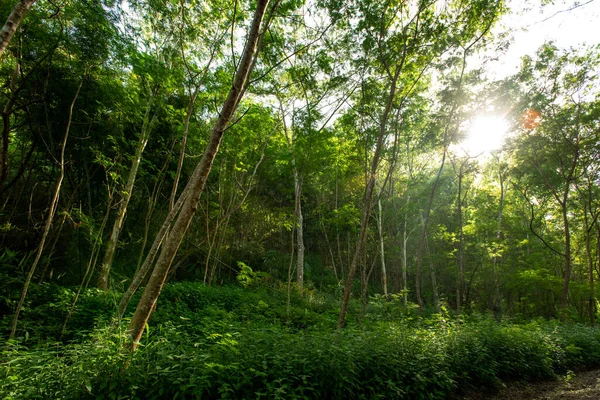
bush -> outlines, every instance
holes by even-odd
[[[27,348],[15,341],[4,350],[0,367],[0,396],[7,399],[36,398],[126,398],[151,399],[174,398],[256,398],[443,399],[465,390],[495,389],[502,379],[533,379],[548,378],[570,369],[600,366],[600,331],[592,327],[539,320],[525,324],[499,323],[487,316],[473,316],[460,323],[445,316],[435,316],[430,319],[418,319],[410,312],[397,312],[384,304],[373,306],[370,311],[371,318],[361,325],[350,325],[340,332],[335,327],[338,303],[333,299],[316,293],[293,294],[288,312],[286,292],[267,287],[250,290],[235,287],[211,288],[189,282],[166,285],[142,344],[134,354],[127,352],[124,328],[107,328],[101,314],[91,313],[93,307],[106,307],[106,295],[89,291],[89,300],[82,299],[79,321],[92,320],[101,326],[77,342],[64,345],[48,342]],[[386,318],[391,313],[395,321]]]

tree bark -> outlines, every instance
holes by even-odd
[[[120,235],[127,211],[128,205],[135,183],[140,162],[150,134],[152,122],[150,118],[150,113],[157,93],[152,93],[147,105],[139,140],[136,150],[135,156],[130,169],[126,185],[123,189],[122,194],[122,199],[119,205],[117,214],[106,249],[98,278],[98,288],[104,290],[108,289],[109,276]]]
[[[15,6],[13,10],[7,19],[0,33],[0,58],[8,46],[13,36],[16,31],[22,20],[26,15],[35,0],[20,0]]]
[[[215,124],[205,151],[182,195],[185,199],[178,217],[167,237],[149,280],[128,328],[132,338],[132,351],[136,348],[140,340],[148,319],[162,289],[170,267],[183,238],[198,207],[198,203],[224,133],[243,95],[245,87],[251,72],[253,61],[257,48],[262,22],[269,0],[258,0],[251,27],[237,71],[230,90]]]

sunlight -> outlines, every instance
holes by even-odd
[[[488,153],[501,147],[508,131],[508,122],[500,116],[485,115],[479,116],[473,119],[468,129],[468,133],[465,139],[460,143],[460,147],[471,156],[477,156],[484,153]]]

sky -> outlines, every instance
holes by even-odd
[[[600,44],[600,0],[579,0],[580,7],[573,7],[577,4],[575,0],[555,0],[553,4],[542,6],[540,0],[508,0],[509,7],[512,11],[503,18],[495,29],[494,33],[496,37],[509,30],[510,46],[505,53],[493,61],[488,61],[485,67],[489,79],[503,79],[518,72],[522,57],[526,55],[534,55],[545,41],[553,41],[560,48],[577,47],[582,44]],[[456,146],[456,151],[461,151],[471,156],[477,155],[478,161],[485,161],[489,156],[491,151],[500,147],[508,134],[509,126],[502,116],[491,114],[482,114],[469,121],[466,138]],[[497,54],[494,49],[490,48],[488,56]],[[474,56],[475,60],[481,56]]]
[[[492,75],[499,78],[515,73],[519,67],[521,57],[528,54],[533,56],[537,49],[546,41],[552,40],[561,48],[575,47],[584,42],[588,44],[600,44],[600,0],[555,0],[553,4],[541,7],[541,0],[509,0],[508,4],[512,12],[504,17],[496,28],[496,33],[500,33],[508,28],[512,30],[512,43],[506,54],[497,61],[489,62],[488,67]],[[581,6],[573,8],[578,2]]]

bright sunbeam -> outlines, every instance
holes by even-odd
[[[461,142],[460,147],[471,156],[476,156],[493,151],[501,147],[508,131],[508,122],[501,117],[487,115],[489,116],[479,116],[473,119],[468,129],[468,136]]]

